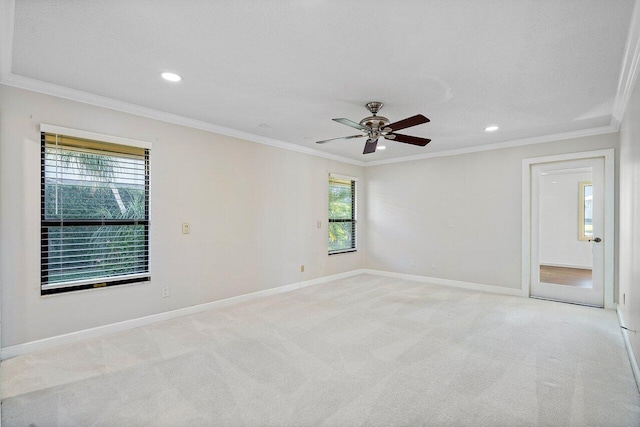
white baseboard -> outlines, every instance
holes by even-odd
[[[579,265],[573,264],[566,264],[554,263],[542,262],[542,261],[539,263],[541,267],[542,266],[558,267],[567,268],[580,269],[591,270],[592,266]]]
[[[481,284],[477,283],[460,281],[438,278],[401,273],[399,273],[369,269],[364,269],[363,273],[378,275],[406,280],[421,282],[470,290],[495,293],[500,294],[516,296],[526,296],[520,288],[509,288],[497,286]]]
[[[639,391],[640,391],[640,369],[632,347],[629,339],[628,330],[621,328],[621,330],[627,351],[631,366],[634,377]],[[622,327],[626,327],[619,304],[616,304],[616,309],[620,326]]]
[[[350,271],[255,292],[225,299],[192,306],[97,327],[15,345],[2,348],[0,358],[3,360],[41,350],[103,336],[159,322],[259,298],[292,291],[306,287],[341,279],[364,273],[401,279],[479,291],[518,296],[523,296],[521,289],[507,288],[482,284],[422,276],[369,269],[360,269]]]
[[[95,338],[171,319],[201,312],[267,296],[288,292],[306,287],[341,279],[364,273],[364,270],[354,270],[347,272],[341,273],[255,292],[225,299],[187,307],[170,311],[133,319],[47,338],[6,347],[2,348],[0,358],[3,360],[37,351],[48,349],[56,346],[78,342],[83,340]]]

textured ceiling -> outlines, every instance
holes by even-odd
[[[605,126],[610,123],[632,8],[633,0],[546,0],[337,1],[243,1],[159,1],[15,0],[12,73],[18,75],[332,153],[352,159],[370,161],[421,154]],[[386,151],[362,156],[363,138],[317,145],[316,140],[356,134],[351,128],[330,121],[334,117],[346,117],[358,121],[368,114],[363,105],[370,100],[386,103],[380,114],[394,121],[422,112],[432,122],[402,132],[433,139],[424,149],[386,140]],[[183,75],[183,82],[171,85],[158,77],[165,69]],[[489,123],[501,126],[496,133],[483,132]]]

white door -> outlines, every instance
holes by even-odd
[[[539,164],[531,166],[531,287],[530,295],[534,297],[602,307],[604,306],[604,241],[607,237],[604,233],[604,158],[587,159]]]

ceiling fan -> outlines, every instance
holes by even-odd
[[[378,111],[382,108],[383,103],[379,102],[370,102],[366,104],[366,108],[371,112],[372,116],[364,118],[358,123],[345,118],[337,118],[331,119],[337,122],[358,129],[366,134],[361,134],[318,141],[316,143],[321,144],[332,141],[343,139],[350,139],[368,136],[364,149],[363,154],[375,153],[378,140],[381,136],[387,139],[419,146],[425,146],[432,140],[423,138],[396,133],[396,131],[422,124],[430,121],[428,118],[420,114],[389,124],[391,122],[386,118],[381,116],[377,116]]]

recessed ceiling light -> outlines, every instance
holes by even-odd
[[[168,81],[175,82],[181,81],[181,79],[182,79],[180,75],[170,72],[164,72],[160,74],[162,78]]]
[[[260,125],[259,123],[259,127],[264,128],[270,128],[270,126],[269,125],[265,123],[261,123]]]
[[[377,149],[380,150],[385,150],[386,148],[386,146],[378,146]]]
[[[492,125],[487,127],[486,126],[485,131],[490,132],[491,132],[495,131],[499,129],[499,127],[495,125]]]

